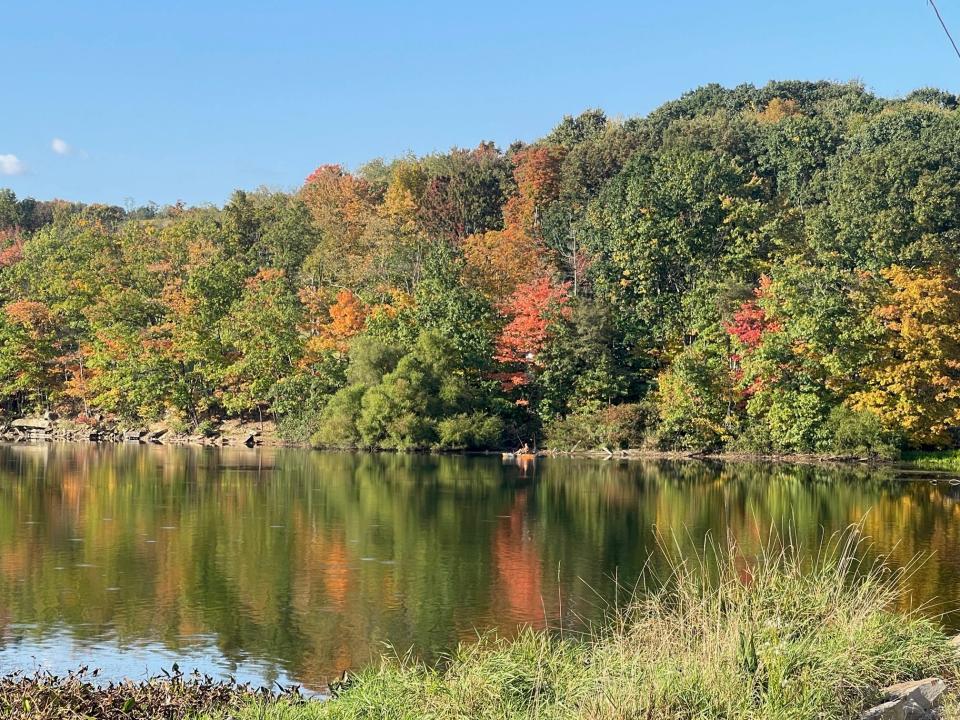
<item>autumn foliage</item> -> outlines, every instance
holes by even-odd
[[[4,230],[0,230],[0,268],[8,267],[17,263],[22,259],[23,249],[23,236],[15,229],[11,228]]]
[[[232,417],[273,418],[288,438],[330,446],[417,449],[486,448],[535,440],[560,448],[643,443],[663,449],[731,449],[768,453],[821,452],[887,456],[902,448],[960,447],[960,283],[955,260],[960,227],[960,98],[927,88],[893,100],[877,97],[858,84],[790,81],[759,87],[703,86],[643,116],[613,121],[597,108],[564,118],[545,137],[500,148],[490,142],[423,155],[374,160],[357,168],[320,164],[295,192],[237,191],[224,206],[124,208],[22,198],[0,189],[0,410],[12,415],[45,410],[143,424],[163,419],[195,429]]]
[[[50,308],[42,302],[23,300],[10,303],[4,307],[4,311],[9,320],[25,329],[33,335],[38,335],[50,329],[52,318]]]
[[[552,146],[526,147],[513,155],[514,169],[513,175],[519,192],[508,200],[504,208],[505,226],[515,228],[530,238],[538,239],[538,211],[558,196],[561,173],[561,164],[565,153],[562,148]]]
[[[770,293],[771,281],[769,276],[764,275],[760,278],[758,286],[754,291],[755,299],[744,301],[733,315],[732,319],[724,324],[727,331],[739,344],[746,351],[751,351],[758,347],[766,333],[779,331],[781,327],[779,322],[769,317],[768,312],[758,303]]]
[[[463,251],[466,262],[468,279],[491,298],[503,298],[511,295],[532,276],[541,275],[548,267],[544,248],[527,237],[515,227],[509,225],[507,228],[470,236],[463,242]]]
[[[318,325],[307,343],[307,355],[331,350],[343,353],[349,348],[349,341],[363,330],[368,312],[367,306],[350,290],[341,290],[327,310],[329,321]],[[301,291],[301,299],[309,301],[309,295]]]
[[[367,182],[345,171],[338,165],[321,165],[306,179],[302,192],[302,196],[316,223],[322,231],[341,238],[347,243],[354,242],[363,232],[373,199],[373,193]]]
[[[518,192],[508,199],[503,209],[504,226],[502,230],[495,230],[469,236],[464,240],[463,247],[469,278],[489,296],[498,300],[510,296],[522,285],[550,271],[550,264],[540,232],[538,214],[543,206],[556,199],[559,192],[560,168],[563,156],[562,148],[546,146],[525,148],[513,153],[513,175]]]
[[[530,382],[526,370],[537,365],[538,355],[548,340],[550,324],[568,314],[568,283],[557,284],[545,276],[531,282],[518,286],[502,307],[501,311],[507,321],[497,340],[495,359],[509,367],[516,368],[500,376],[505,388],[510,389]]]
[[[875,413],[886,426],[903,432],[916,445],[947,446],[955,441],[955,433],[960,424],[960,283],[954,273],[942,267],[934,267],[922,272],[894,265],[881,273],[887,284],[880,303],[874,311],[884,328],[883,345],[866,369],[865,388],[850,397],[853,407]]]

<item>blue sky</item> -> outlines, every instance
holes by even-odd
[[[295,188],[317,164],[336,161],[352,168],[369,159],[468,146],[489,138],[504,146],[515,139],[531,140],[547,132],[562,116],[595,106],[619,116],[641,115],[685,91],[709,82],[762,84],[771,79],[857,79],[881,95],[898,96],[920,86],[935,86],[960,93],[960,65],[926,0],[772,0],[657,2],[642,0],[595,2],[292,2],[196,1],[58,2],[9,2],[2,12],[5,64],[0,130],[0,183],[22,196],[116,203],[222,203],[234,188]],[[956,37],[960,36],[960,0],[939,0],[940,9]]]

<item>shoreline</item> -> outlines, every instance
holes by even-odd
[[[281,438],[273,420],[248,422],[233,418],[212,426],[204,433],[178,431],[161,422],[144,425],[125,425],[119,422],[82,423],[70,418],[46,417],[24,417],[3,421],[0,425],[0,440],[11,443],[72,442],[78,443],[141,444],[206,447],[267,447],[354,453],[367,452],[397,454],[395,450],[355,448],[327,448]],[[852,454],[820,453],[756,453],[731,451],[620,449],[600,448],[591,450],[561,450],[543,449],[527,453],[519,453],[506,450],[473,450],[447,451],[413,450],[409,454],[483,456],[497,456],[520,463],[549,458],[649,461],[692,461],[734,463],[754,462],[836,466],[889,467],[906,464],[921,469],[949,471],[953,468],[940,466],[923,467],[924,452],[914,452],[910,458],[885,458]]]
[[[254,422],[245,422],[238,419],[227,420],[212,426],[205,433],[181,431],[159,422],[145,425],[125,425],[119,422],[82,423],[73,418],[45,417],[24,417],[7,421],[0,426],[0,439],[10,442],[74,442],[155,444],[159,445],[308,447],[304,445],[288,442],[279,437],[274,421]]]
[[[771,453],[721,452],[689,450],[679,451],[665,451],[640,449],[608,450],[595,450],[561,451],[545,450],[537,453],[537,457],[558,457],[635,460],[690,460],[728,462],[779,462],[799,464],[879,465],[891,465],[900,461],[866,456],[838,454],[804,453]]]

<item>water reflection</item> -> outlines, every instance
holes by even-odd
[[[262,680],[294,680],[317,688],[344,670],[368,662],[389,643],[431,659],[485,629],[513,632],[519,624],[552,625],[597,619],[615,592],[614,576],[629,587],[654,549],[655,533],[699,545],[707,534],[736,537],[746,556],[759,550],[771,526],[812,546],[823,536],[862,520],[877,553],[888,553],[895,563],[907,563],[917,552],[932,556],[908,581],[915,602],[939,602],[939,608],[956,607],[960,583],[958,486],[898,480],[894,470],[833,470],[820,467],[547,459],[524,469],[492,457],[425,457],[310,453],[305,451],[76,445],[0,446],[0,664],[5,668],[41,665],[57,670],[89,661],[107,665],[108,673],[139,675],[173,663]]]

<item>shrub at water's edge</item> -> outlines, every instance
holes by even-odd
[[[953,471],[960,471],[960,451],[954,450],[944,450],[942,451],[908,451],[903,453],[902,459],[922,469]]]
[[[902,574],[855,561],[851,542],[840,542],[816,554],[816,560],[792,547],[769,552],[750,564],[733,549],[710,571],[720,554],[713,550],[692,560],[674,562],[672,575],[656,590],[641,596],[606,627],[586,639],[527,630],[514,640],[489,638],[461,647],[443,667],[429,668],[408,660],[390,659],[349,679],[329,702],[250,705],[244,718],[351,720],[355,718],[694,718],[850,718],[877,702],[883,685],[937,674],[952,683],[960,664],[939,625],[918,615],[895,613]]]

